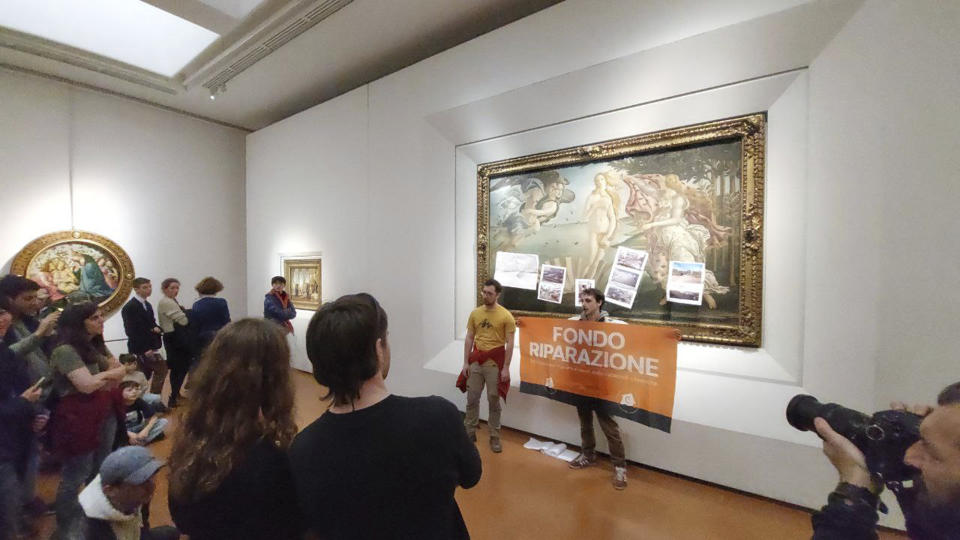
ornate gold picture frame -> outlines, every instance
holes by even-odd
[[[285,258],[283,260],[283,273],[287,282],[286,289],[296,309],[317,310],[322,302],[322,269],[320,257]]]
[[[38,283],[53,307],[63,307],[70,301],[90,300],[99,303],[104,315],[109,315],[125,302],[132,288],[131,282],[135,276],[134,267],[127,253],[118,245],[104,236],[82,231],[62,231],[45,235],[30,242],[15,256],[11,265],[11,272],[28,278]]]
[[[609,289],[619,305],[608,301],[604,307],[613,316],[630,322],[678,327],[685,340],[753,347],[761,346],[763,210],[766,113],[743,116],[478,165],[477,262],[477,302],[482,283],[494,275],[496,256],[499,251],[537,255],[540,263],[567,269],[561,303],[537,301],[537,291],[507,287],[501,295],[500,303],[518,315],[568,317],[577,312],[572,292],[577,279],[592,279],[603,292],[611,275],[620,280]],[[666,299],[669,262],[703,263],[703,289],[701,305],[682,304]],[[616,255],[620,247],[646,253],[633,268],[620,266]],[[634,297],[629,290],[617,286],[623,282],[634,288]]]

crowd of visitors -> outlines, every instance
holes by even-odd
[[[81,489],[91,487],[104,460],[114,449],[130,445],[142,446],[163,437],[169,420],[162,415],[177,404],[184,378],[217,332],[230,321],[226,301],[214,296],[224,287],[216,278],[206,277],[196,286],[200,298],[190,311],[176,302],[180,282],[172,278],[163,281],[159,313],[155,313],[150,301],[152,282],[140,276],[132,281],[133,295],[121,310],[128,352],[115,357],[108,349],[103,337],[104,315],[99,306],[81,295],[70,295],[65,309],[51,309],[37,282],[15,275],[0,277],[0,492],[0,540],[18,537],[29,530],[32,521],[51,510],[35,494],[36,477],[42,454],[61,470],[55,502],[56,538],[83,538],[89,528],[82,504]],[[169,365],[172,393],[167,406],[160,401]],[[165,347],[169,360],[162,355]]]
[[[226,300],[217,297],[223,283],[209,276],[195,286],[200,298],[188,309],[178,303],[179,280],[164,279],[156,311],[151,303],[152,281],[141,276],[132,281],[133,295],[121,310],[128,352],[114,357],[103,340],[104,315],[98,305],[78,296],[63,309],[38,317],[45,307],[35,282],[12,274],[0,279],[0,538],[19,538],[33,518],[46,510],[33,491],[42,447],[60,464],[60,479],[55,502],[56,538],[169,539],[185,533],[194,539],[238,538],[275,539],[310,537],[320,532],[331,538],[468,538],[467,530],[453,495],[457,486],[472,487],[480,478],[482,463],[454,405],[440,398],[405,398],[389,394],[385,382],[391,364],[386,312],[370,294],[349,295],[322,307],[310,322],[306,344],[317,382],[328,388],[332,407],[298,436],[295,423],[288,340],[296,312],[282,276],[274,277],[264,299],[263,318],[231,322]],[[177,527],[149,528],[149,508],[157,470],[164,464],[143,447],[163,437],[169,422],[163,415],[188,399],[182,394],[189,373],[189,399],[174,435],[169,465],[169,508]],[[172,388],[166,405],[160,398],[168,371]],[[397,454],[407,456],[400,467],[394,464]],[[370,520],[370,508],[382,508]]]

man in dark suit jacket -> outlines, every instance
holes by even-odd
[[[165,360],[160,353],[162,331],[156,321],[153,308],[147,299],[152,293],[152,284],[148,278],[138,277],[132,281],[134,295],[124,306],[121,311],[125,332],[128,338],[128,352],[137,355],[140,360],[142,370],[148,379],[152,376],[150,392],[160,395],[167,372],[167,368]]]

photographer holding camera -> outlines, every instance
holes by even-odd
[[[828,499],[828,504],[812,517],[814,540],[835,539],[876,539],[877,507],[885,511],[878,497],[885,484],[894,491],[905,516],[908,534],[913,540],[960,538],[960,383],[954,383],[939,393],[937,407],[919,406],[908,408],[898,402],[891,406],[896,410],[877,413],[863,430],[863,439],[856,431],[838,428],[847,426],[821,416],[836,416],[829,408],[843,409],[833,404],[823,406],[808,396],[804,396],[823,408],[813,422],[813,427],[823,440],[823,452],[839,472],[840,482]],[[895,471],[892,464],[875,456],[881,453],[887,456],[902,455],[902,461],[908,468]],[[903,454],[897,454],[897,441],[914,441]],[[921,419],[918,436],[911,423]],[[871,450],[883,446],[883,451],[871,454]],[[894,420],[884,424],[884,418]],[[796,427],[795,416],[791,423]]]

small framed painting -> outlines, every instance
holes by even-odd
[[[310,310],[317,310],[322,302],[322,262],[320,256],[300,257],[291,256],[282,258],[283,264],[283,274],[287,282],[286,290],[297,309]]]

